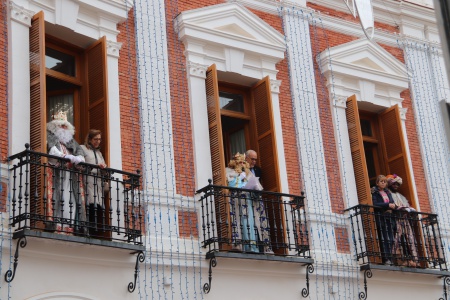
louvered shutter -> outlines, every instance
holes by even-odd
[[[96,129],[101,130],[102,136],[101,151],[103,154],[107,165],[109,165],[109,148],[108,121],[109,117],[108,112],[108,97],[107,74],[107,62],[106,37],[101,38],[86,50],[86,67],[87,89],[87,96],[88,118],[89,129]]]
[[[356,96],[354,95],[347,99],[347,105],[346,114],[348,131],[350,143],[353,166],[357,191],[358,201],[361,204],[365,204],[372,205],[372,199],[370,191],[370,185],[364,149],[358,108]]]
[[[257,152],[264,179],[264,190],[276,192],[281,192],[281,187],[279,179],[279,171],[277,157],[277,152],[274,122],[272,107],[272,102],[269,77],[267,76],[254,85],[251,90],[252,99],[254,111],[254,122],[256,130],[257,144]],[[270,238],[273,251],[277,254],[282,255],[286,254],[286,250],[284,246],[286,242],[286,227],[282,220],[285,220],[284,212],[282,206],[281,199],[273,195],[266,195],[264,204],[268,211],[270,228]]]
[[[30,143],[31,149],[38,152],[47,153],[46,138],[47,140],[46,129],[46,79],[45,56],[45,26],[44,13],[41,11],[32,17],[29,33],[29,48],[30,70]],[[37,159],[30,166],[30,198],[31,226],[35,228],[43,228],[44,224],[41,221],[37,222],[37,215],[44,216],[44,200],[43,196],[44,170],[40,166],[46,159],[31,155],[31,159]]]
[[[356,96],[354,95],[347,99],[346,117],[353,165],[355,177],[355,182],[357,190],[358,202],[361,204],[372,205],[372,198],[370,190],[370,185],[365,154],[361,128]],[[381,259],[374,254],[381,252],[378,241],[378,235],[376,229],[377,227],[373,208],[369,210],[362,209],[364,212],[361,217],[363,230],[365,237],[366,250],[369,255],[370,262],[376,263],[380,263]]]
[[[388,174],[398,174],[403,180],[403,182],[398,191],[407,198],[412,206],[416,206],[414,199],[414,193],[412,187],[411,176],[409,168],[409,162],[406,150],[401,123],[400,114],[398,105],[396,105],[379,114],[379,122],[381,130],[381,135],[383,143],[383,152],[385,161],[387,165]]]
[[[277,152],[273,113],[272,108],[272,103],[270,87],[270,78],[267,76],[252,87],[252,95],[254,110],[258,146],[257,148],[258,156],[263,175],[272,180],[264,180],[264,190],[271,191],[280,192],[281,189],[277,156],[278,158]]]
[[[219,94],[216,65],[213,65],[208,68],[206,75],[206,86],[207,108],[209,126],[210,146],[211,157],[213,177],[213,184],[220,185],[226,185],[225,165],[225,161],[223,145],[222,128],[220,111]]]
[[[206,86],[207,108],[209,128],[210,146],[211,158],[213,177],[213,184],[218,185],[226,185],[225,160],[224,155],[222,129],[220,109],[219,94],[217,74],[216,65],[211,65],[206,72]],[[231,248],[230,244],[225,243],[231,243],[231,229],[229,217],[230,216],[228,199],[226,190],[222,193],[217,193],[214,195],[215,213],[217,228],[219,239],[222,243],[220,245],[223,250]]]
[[[46,144],[46,84],[45,51],[45,34],[44,13],[41,11],[32,18],[29,39],[29,45],[30,49],[29,53],[30,65],[30,146],[35,151],[47,153]]]

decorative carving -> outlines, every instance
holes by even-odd
[[[118,42],[114,42],[114,41],[107,40],[107,54],[114,57],[119,58],[119,53],[122,46],[122,43]]]
[[[399,108],[400,113],[400,117],[402,120],[406,120],[406,114],[408,109],[406,108]]]
[[[34,13],[33,11],[26,9],[23,7],[18,5],[11,1],[10,3],[11,19],[20,23],[21,23],[26,26],[31,27],[31,20]]]
[[[192,76],[198,77],[204,79],[206,78],[206,71],[208,67],[205,65],[200,64],[196,63],[189,63],[188,68],[189,66],[189,75]]]
[[[346,108],[346,105],[347,97],[339,95],[335,95],[334,98],[334,106],[340,108]]]
[[[270,79],[270,84],[271,92],[274,93],[279,93],[280,91],[281,82],[283,81],[280,80]]]

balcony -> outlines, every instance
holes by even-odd
[[[84,163],[73,165],[66,159],[30,150],[26,144],[26,150],[9,157],[10,173],[10,184],[9,188],[10,202],[10,224],[13,234],[13,239],[18,239],[13,272],[9,269],[5,280],[10,281],[14,278],[19,247],[24,248],[28,237],[32,239],[39,238],[50,239],[61,242],[71,242],[117,248],[138,254],[137,260],[143,262],[143,254],[144,208],[141,203],[140,180],[140,175],[110,168],[100,169],[95,165]]]
[[[356,258],[360,265],[360,270],[364,272],[364,291],[359,299],[367,299],[367,278],[371,278],[374,269],[435,275],[444,279],[444,292],[449,281],[450,273],[447,269],[444,248],[439,227],[438,216],[434,214],[421,212],[393,211],[384,211],[377,207],[366,205],[358,205],[346,210],[349,212],[353,244]]]
[[[307,289],[302,290],[302,294],[305,298],[309,293],[308,274],[314,272],[313,263],[310,254],[309,237],[304,200],[304,196],[293,195],[273,192],[242,189],[216,185],[212,185],[210,180],[210,184],[196,192],[201,195],[199,200],[201,204],[201,246],[207,250],[206,258],[210,260],[210,272],[209,283],[205,283],[204,288],[205,293],[208,293],[211,286],[211,268],[217,265],[216,258],[266,260],[271,261],[300,263],[307,266]]]

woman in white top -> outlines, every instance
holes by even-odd
[[[89,223],[90,235],[96,236],[97,235],[102,235],[101,226],[106,224],[106,216],[104,215],[106,198],[105,197],[105,193],[109,187],[107,180],[102,180],[105,175],[99,170],[106,168],[106,164],[102,154],[100,151],[101,135],[101,131],[96,129],[91,129],[86,137],[84,145],[80,145],[85,154],[85,162],[91,164],[99,166],[90,170],[89,175],[86,180],[87,186],[87,201],[89,205],[87,211]]]

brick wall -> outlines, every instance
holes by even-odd
[[[7,91],[8,87],[8,42],[7,19],[8,8],[7,7],[7,1],[0,1],[0,49],[1,50],[0,57],[0,128],[3,128],[0,131],[0,150],[1,162],[5,161],[8,155],[8,98],[7,100],[8,95]],[[1,183],[0,204],[0,211],[6,211],[7,192],[7,187],[5,183]]]
[[[118,25],[119,34],[116,41],[123,43],[120,51],[119,64],[119,88],[121,124],[122,164],[122,170],[135,173],[137,169],[142,169],[141,158],[141,139],[140,134],[141,130],[140,125],[139,108],[138,79],[136,59],[135,38],[135,31],[133,10],[130,10],[126,21]]]
[[[323,140],[328,142],[324,143],[329,188],[333,212],[340,212],[344,207],[341,190],[341,183],[335,178],[340,178],[336,153],[336,145],[332,124],[328,91],[325,86],[326,81],[319,72],[315,57],[328,47],[332,47],[349,42],[358,38],[327,30],[310,27],[311,33],[311,39],[313,50],[313,56],[320,113],[322,128]],[[404,100],[401,105],[409,110],[406,122],[406,128],[414,175],[420,204],[423,211],[430,211],[430,203],[425,182],[422,181],[425,177],[423,163],[420,149],[419,142],[409,90],[405,90],[401,95]],[[359,22],[349,14],[340,12],[310,3],[309,2],[308,6],[331,16],[355,22]],[[405,62],[403,50],[397,47],[380,44],[383,48],[397,59],[403,63]],[[398,28],[390,25],[375,22],[375,27],[391,32],[398,32]]]
[[[349,235],[348,234],[347,228],[343,227],[334,227],[334,234],[338,253],[350,253]]]
[[[411,95],[409,90],[406,90],[401,93],[401,97],[404,99],[402,103],[402,107],[407,108],[406,120],[405,124],[408,141],[408,145],[410,153],[410,159],[411,159],[415,182],[414,183],[416,187],[417,191],[418,201],[420,205],[420,210],[424,212],[432,212],[431,207],[427,185],[425,179],[425,173],[419,141],[419,137],[417,132],[417,128],[414,116],[414,111],[412,105]]]
[[[325,161],[327,172],[327,178],[329,189],[332,211],[336,213],[342,213],[345,208],[342,191],[341,177],[337,153],[337,146],[334,133],[334,125],[332,119],[332,114],[329,96],[329,92],[326,86],[326,80],[321,73],[315,58],[328,47],[332,47],[353,41],[358,38],[350,36],[316,27],[310,26],[311,39],[316,86],[320,119],[323,141]]]
[[[179,236],[179,237],[184,238],[189,238],[191,237],[198,238],[199,234],[198,229],[198,223],[197,214],[196,212],[184,211],[179,211],[178,214]]]

